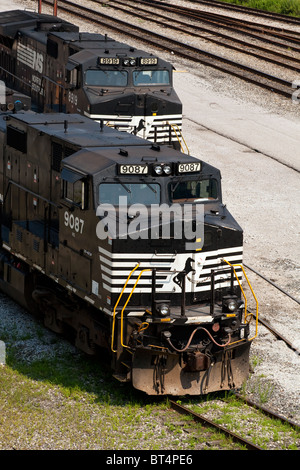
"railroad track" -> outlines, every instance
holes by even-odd
[[[277,47],[282,47],[285,52],[276,51],[272,48],[264,47],[258,44],[254,44],[249,41],[244,40],[239,37],[223,33],[219,30],[213,31],[208,27],[204,27],[202,23],[190,25],[180,19],[176,19],[164,13],[159,13],[155,12],[155,24],[164,27],[168,26],[177,32],[186,35],[188,34],[195,38],[218,45],[223,48],[227,48],[234,51],[263,60],[281,67],[285,67],[289,70],[300,72],[300,57],[287,56],[286,46],[279,42],[273,41]],[[149,14],[149,9],[142,7],[141,4],[148,5],[147,1],[141,3],[137,12],[135,2],[130,0],[126,0],[126,7],[123,2],[116,0],[109,0],[109,6],[113,5],[115,9],[127,14],[129,13],[128,7],[134,9],[134,16],[143,19]],[[292,46],[294,52],[300,53],[300,48]]]
[[[277,330],[266,320],[260,317],[259,315],[258,320],[258,322],[264,326],[278,339],[284,342],[289,348],[295,352],[300,355],[300,352],[290,340],[285,337]],[[244,263],[244,267],[250,270],[265,281],[270,284],[282,293],[293,301],[300,305],[300,301],[286,291],[268,278],[253,268]]]
[[[300,18],[293,17],[273,12],[263,11],[265,10],[260,10],[244,6],[235,5],[235,4],[226,3],[216,0],[186,0],[186,1],[195,5],[201,5],[208,6],[212,8],[221,9],[227,11],[240,12],[244,14],[246,13],[250,15],[257,17],[274,20],[278,20],[283,23],[300,25]]]
[[[252,267],[248,266],[249,265],[244,264],[245,267],[249,269],[257,275],[263,279],[277,289],[287,296],[300,305],[300,301],[290,294],[285,290],[259,272]]]
[[[200,414],[192,410],[190,403],[188,407],[181,403],[170,400],[170,407],[178,413],[187,415],[192,417],[194,421],[201,423],[201,425],[214,429],[221,433],[234,442],[242,446],[248,450],[264,450],[264,448],[240,434],[229,429],[229,428],[218,423],[217,419],[209,418],[204,414]],[[236,399],[240,401],[249,407],[259,411],[259,412],[273,420],[279,421],[289,426],[298,432],[300,432],[300,426],[299,424],[280,415],[270,409],[252,401],[244,397],[238,393],[234,393]],[[240,414],[244,413],[243,407],[239,412]],[[212,405],[215,403],[212,399]]]
[[[254,84],[291,99],[293,94],[293,82],[285,79],[248,66],[244,64],[234,61],[220,55],[214,54],[187,43],[174,39],[174,34],[170,37],[154,32],[136,25],[119,19],[113,18],[111,14],[105,14],[102,8],[100,13],[90,8],[78,5],[71,1],[65,0],[60,0],[60,10],[79,17],[85,21],[91,22],[104,28],[116,31],[136,40],[141,41],[158,49],[170,52],[182,58],[199,63],[237,77],[241,79]],[[52,2],[44,0],[44,3],[52,6]]]
[[[184,18],[193,21],[192,25],[207,23],[216,26],[216,31],[210,29],[210,32],[217,32],[221,27],[236,32],[248,33],[251,38],[253,32],[258,34],[253,36],[256,39],[265,40],[269,43],[271,37],[278,39],[282,38],[283,41],[288,41],[290,38],[291,43],[281,42],[273,42],[284,47],[293,47],[292,43],[299,44],[300,36],[300,32],[293,30],[258,23],[246,20],[199,10],[190,9],[186,7],[174,6],[164,2],[155,0],[140,0],[138,12],[142,10],[141,5],[143,5],[144,12],[149,14],[149,17],[158,15],[157,11],[153,12],[153,9],[174,14],[179,18]],[[101,5],[107,5],[116,9],[115,5],[119,4],[123,5],[126,9],[132,5],[132,0],[126,0],[126,2],[122,2],[115,0],[107,0]],[[99,5],[99,0],[89,0],[92,2]],[[186,20],[184,25],[188,25]]]
[[[155,8],[177,14],[182,17],[197,21],[213,24],[218,27],[228,28],[232,28],[235,32],[240,31],[249,34],[254,33],[258,34],[260,39],[267,36],[288,41],[294,42],[299,44],[300,33],[286,28],[257,23],[249,20],[238,18],[234,18],[229,15],[225,15],[218,13],[214,13],[176,5],[171,5],[161,0],[141,0],[138,4],[151,5],[152,9]],[[98,0],[93,1],[98,2]]]

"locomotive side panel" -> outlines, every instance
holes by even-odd
[[[16,76],[20,83],[16,87],[33,98],[32,100],[36,107],[41,110],[43,109],[44,97],[45,93],[44,88],[44,76],[47,75],[46,64],[46,45],[34,38],[29,37],[25,34],[20,34],[17,39],[14,47],[16,48]]]
[[[80,290],[86,296],[91,295],[92,285],[91,279],[92,273],[92,258],[95,251],[94,244],[94,237],[95,229],[91,222],[94,218],[90,186],[91,184],[87,176],[69,171],[62,172],[62,192],[61,207],[59,211],[59,237],[60,251],[63,256],[59,259],[58,275],[64,279],[73,287]]]

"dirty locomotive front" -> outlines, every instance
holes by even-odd
[[[249,352],[252,339],[249,325],[253,315],[248,314],[244,295],[243,242],[243,232],[222,201],[220,171],[205,162],[184,154],[169,146],[160,146],[135,136],[99,124],[83,116],[59,113],[45,114],[20,112],[0,118],[0,171],[1,229],[0,288],[31,312],[42,315],[44,324],[57,333],[73,332],[75,344],[88,354],[99,354],[105,350],[110,352],[112,373],[120,381],[131,382],[135,388],[148,394],[195,395],[241,387],[249,372]]]
[[[30,95],[35,111],[52,112],[79,113],[97,121],[101,121],[122,131],[130,132],[153,142],[171,144],[176,148],[181,149],[182,104],[173,87],[173,68],[172,64],[152,54],[117,41],[104,34],[80,32],[79,27],[58,17],[29,11],[15,10],[1,13],[0,24],[0,80],[4,81],[7,88]]]

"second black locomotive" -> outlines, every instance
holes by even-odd
[[[19,10],[1,12],[0,25],[0,80],[4,81],[6,86],[30,96],[36,111],[78,113],[117,128],[137,135],[148,140],[162,144],[171,144],[180,149],[182,118],[182,104],[173,87],[173,66],[157,56],[116,41],[104,34],[80,32],[78,26],[54,16]]]

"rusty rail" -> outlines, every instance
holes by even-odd
[[[263,450],[262,448],[247,440],[233,432],[218,424],[212,421],[204,416],[194,412],[188,408],[171,400],[170,402],[171,408],[180,413],[187,415],[192,416],[194,420],[201,423],[202,425],[211,427],[221,432],[234,441],[244,446],[249,450]]]

